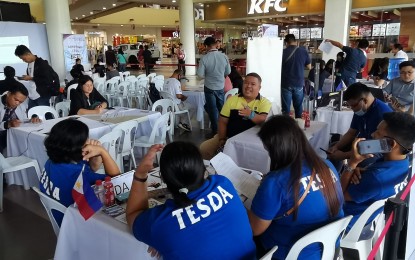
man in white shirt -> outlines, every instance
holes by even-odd
[[[178,106],[180,110],[188,110],[190,118],[193,118],[194,113],[196,109],[194,105],[186,101],[187,96],[183,95],[182,93],[180,79],[182,72],[180,69],[176,69],[173,73],[172,76],[164,81],[163,90],[164,91],[171,94],[173,98],[173,102]],[[182,123],[186,118],[185,114],[178,115],[179,122],[178,126],[186,131],[191,131],[189,126],[192,122],[188,122],[188,124]]]
[[[401,44],[397,43],[395,43],[393,49],[392,48],[391,52],[394,53],[394,58],[402,58],[405,60],[403,61],[408,61],[408,56],[403,50],[403,48]]]

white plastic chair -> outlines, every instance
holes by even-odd
[[[113,95],[110,97],[114,100],[118,100],[121,107],[124,106],[124,100],[128,101],[127,102],[127,106],[130,107],[131,107],[130,101],[128,97],[128,91],[130,87],[131,83],[129,82],[124,81],[119,84],[117,89],[114,95]],[[116,102],[112,103],[115,104],[115,103]]]
[[[111,79],[106,81],[105,84],[104,88],[105,92],[106,100],[110,103],[107,105],[112,106],[111,97],[116,95],[116,94],[118,87],[119,82],[117,79],[113,79],[113,78]]]
[[[173,142],[174,130],[174,115],[173,117],[174,109],[174,103],[172,100],[168,99],[160,99],[155,102],[152,106],[152,111],[157,111],[164,115],[165,113],[169,113],[170,117],[170,119],[166,128],[166,130],[169,134],[169,138],[170,142]]]
[[[232,89],[227,92],[226,91],[225,98],[224,100],[226,101],[228,97],[236,95],[239,93],[239,89],[238,88],[234,88]]]
[[[164,81],[165,79],[164,75],[157,75],[155,76],[154,76],[152,80],[154,81],[155,80],[160,80]]]
[[[120,83],[122,82],[122,80],[121,76],[115,76],[110,79],[111,80],[117,80],[119,84]]]
[[[122,132],[122,144],[117,156],[119,160],[119,166],[120,164],[123,170],[124,168],[123,161],[123,157],[128,155],[129,157],[130,155],[130,162],[129,169],[131,169],[131,160],[133,163],[134,168],[136,168],[136,163],[135,159],[133,146],[135,138],[136,130],[137,130],[138,122],[134,120],[130,120],[119,124],[114,127],[113,131],[116,130],[120,129]]]
[[[32,187],[33,190],[39,195],[41,203],[42,203],[47,213],[52,224],[52,226],[56,236],[58,237],[60,230],[60,228],[52,213],[53,211],[57,211],[63,213],[61,214],[65,214],[67,208],[63,205],[57,201],[49,197],[45,194],[40,191],[37,187]]]
[[[100,83],[105,84],[106,78],[104,77],[101,77],[94,79],[94,87],[95,85],[95,84],[99,84]]]
[[[41,173],[37,160],[32,159],[24,156],[14,157],[9,157],[5,158],[0,152],[0,212],[4,211],[3,210],[3,174],[30,168],[34,167],[35,170],[38,177],[39,180],[40,178]],[[22,175],[24,184],[25,183],[24,187],[25,189],[29,189],[28,180],[26,175]]]
[[[134,143],[134,147],[141,147],[142,149],[142,155],[146,154],[145,153],[145,149],[150,147],[155,144],[165,144],[166,142],[166,134],[167,124],[171,113],[165,113],[155,121],[153,128],[149,136],[141,136],[135,139]],[[140,121],[139,124],[141,123]]]
[[[51,113],[55,119],[58,118],[59,118],[59,114],[57,112],[53,107],[47,106],[35,106],[37,107],[32,107],[32,108],[28,110],[28,117],[31,118],[34,114],[38,116],[40,120],[45,120],[45,116],[47,113]]]
[[[352,216],[347,216],[324,226],[311,232],[300,239],[293,245],[286,258],[290,260],[293,259],[297,259],[301,251],[307,246],[313,243],[317,243],[319,242],[323,244],[323,248],[322,259],[333,259],[335,254],[335,247],[337,239],[339,236],[345,229],[352,218]]]
[[[158,91],[162,91],[163,89],[164,84],[164,80],[162,79],[154,79],[153,78],[152,83],[154,83],[156,88]]]
[[[117,164],[120,170],[122,171],[124,170],[120,167],[123,166],[119,164],[118,155],[118,150],[122,149],[121,145],[122,135],[122,130],[118,129],[113,129],[111,132],[106,134],[100,138],[99,137],[99,141],[102,145],[108,152],[112,158]],[[97,172],[103,173],[101,169]]]
[[[60,117],[65,117],[69,115],[70,107],[70,101],[64,101],[57,103],[55,106],[55,110],[57,111],[58,115],[63,115]]]
[[[69,86],[67,90],[67,100],[70,100],[70,95],[71,91],[76,89],[78,85],[79,84],[73,84]]]
[[[137,76],[137,80],[138,79],[146,78],[146,74],[141,74]]]
[[[371,230],[370,234],[365,234],[364,238],[360,240],[361,235],[364,228],[368,220],[378,209],[382,208],[385,204],[385,200],[379,200],[370,205],[361,215],[354,224],[348,233],[344,237],[341,241],[340,246],[343,248],[347,248],[357,250],[359,254],[359,259],[367,259],[368,256],[373,246],[377,239],[376,235],[379,235],[377,231],[382,229],[384,225],[384,215],[385,214],[381,213],[372,221],[371,225],[375,224],[375,230]],[[382,249],[378,251],[383,251]]]
[[[274,246],[271,250],[267,252],[264,256],[259,259],[261,260],[271,260],[273,255],[276,251],[278,248],[278,246]]]
[[[190,129],[191,131],[192,129],[191,121],[190,117],[190,114],[188,110],[180,110],[180,108],[178,106],[173,100],[174,100],[174,97],[169,92],[163,91],[159,91],[160,95],[163,99],[167,99],[172,100],[173,102],[174,106],[175,123],[177,123],[176,116],[187,113],[188,121]]]
[[[155,73],[150,73],[150,74],[146,76],[149,80],[149,82],[152,82],[152,80],[155,76],[156,77],[157,74]]]

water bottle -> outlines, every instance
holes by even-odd
[[[97,197],[101,202],[103,204],[105,204],[105,192],[102,180],[96,180],[95,186],[94,188],[94,192]]]
[[[114,189],[113,185],[111,181],[111,177],[107,176],[106,178],[105,176],[105,181],[103,186],[105,191],[104,194],[104,204],[106,207],[111,206],[115,204],[115,200]]]

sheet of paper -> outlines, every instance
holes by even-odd
[[[232,183],[237,191],[243,195],[249,200],[252,200],[260,183],[260,179],[259,179],[257,174],[253,171],[244,170],[237,166],[233,160],[227,155],[223,153],[220,153],[213,158],[212,158],[210,162],[215,169],[218,174],[227,177]]]
[[[323,40],[319,46],[318,49],[324,52],[325,53],[330,53],[333,47],[333,45],[331,43],[327,42],[326,42]]]

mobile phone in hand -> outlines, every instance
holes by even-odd
[[[391,151],[391,147],[388,139],[384,138],[385,139],[366,140],[358,142],[358,150],[359,154],[363,155],[367,154],[386,153],[390,152]]]

